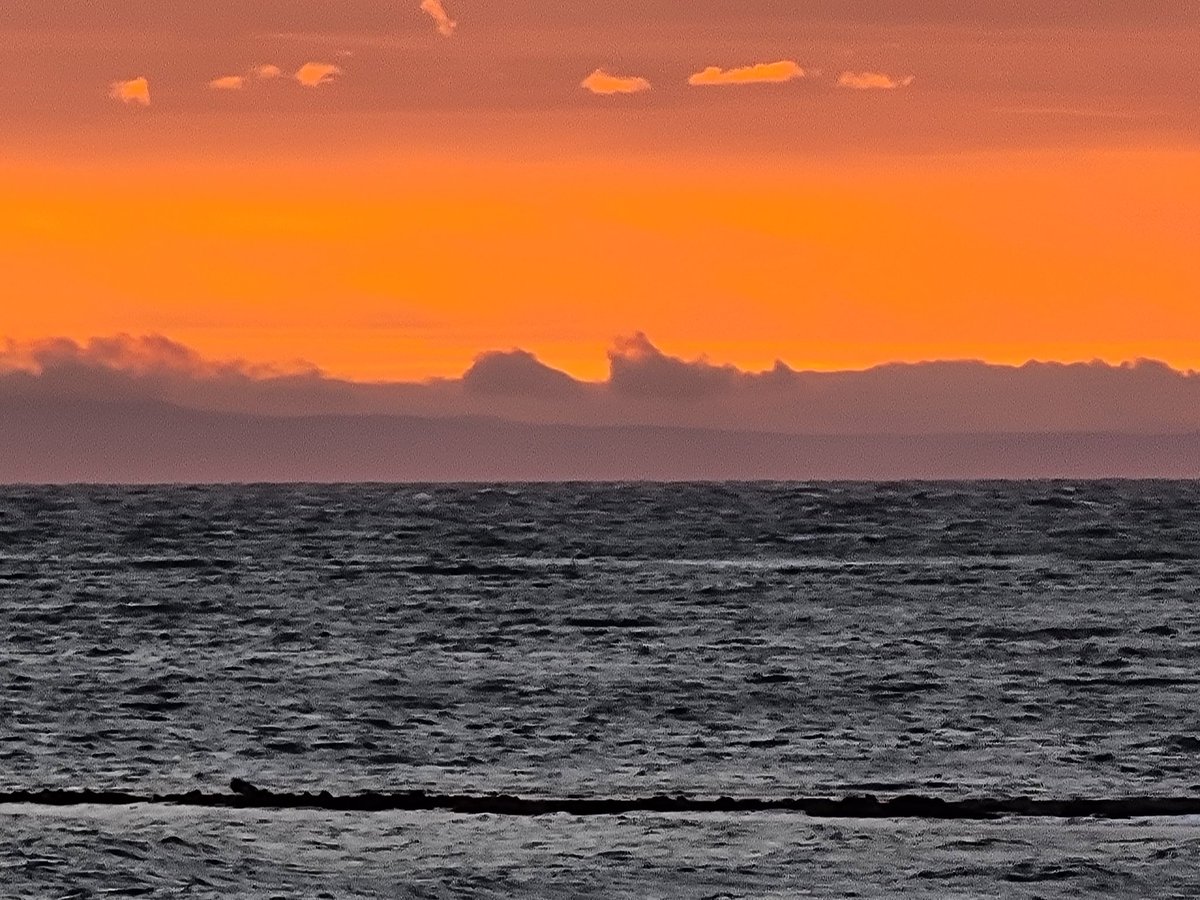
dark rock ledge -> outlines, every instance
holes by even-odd
[[[1200,797],[1145,797],[1073,799],[981,798],[954,800],[912,795],[882,798],[867,794],[840,798],[696,798],[685,796],[658,796],[639,798],[525,798],[501,794],[471,795],[436,794],[419,791],[389,793],[369,792],[343,796],[321,793],[270,792],[235,777],[229,793],[220,794],[197,791],[166,794],[139,794],[115,791],[51,790],[0,792],[0,805],[26,804],[63,807],[82,805],[120,806],[146,804],[235,809],[302,809],[359,812],[400,811],[441,811],[469,815],[536,816],[558,814],[577,816],[608,816],[635,813],[750,813],[773,812],[798,813],[820,818],[914,818],[936,820],[982,820],[1006,817],[1127,819],[1136,817],[1200,815]]]

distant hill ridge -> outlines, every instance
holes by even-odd
[[[47,483],[93,482],[116,483],[242,482],[660,480],[864,480],[1030,478],[1200,478],[1200,434],[1047,433],[892,435],[802,435],[665,426],[533,424],[475,416],[446,418],[374,415],[279,416],[199,411],[162,402],[0,397],[0,482]]]

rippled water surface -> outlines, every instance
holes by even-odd
[[[410,486],[149,488],[0,488],[0,788],[85,786],[153,790],[223,789],[233,774],[273,788],[493,790],[539,795],[886,793],[1084,795],[1200,792],[1200,622],[1200,486],[1190,483],[1051,484]],[[634,824],[465,822],[445,816],[408,851],[408,869],[361,861],[366,893],[390,878],[416,878],[412,854],[448,854],[463,877],[491,877],[543,830],[556,866],[577,855],[584,871],[609,865],[572,842],[611,840],[658,854],[664,887],[674,858],[721,858],[719,846],[777,846],[781,865],[813,840],[850,867],[857,853],[825,844],[812,821],[638,819]],[[377,818],[266,818],[211,813],[186,819],[178,837],[231,864],[239,828],[275,848],[328,839],[334,858],[402,851]],[[64,855],[77,827],[119,836],[145,828],[146,860],[158,860],[169,828],[157,812],[125,821],[31,812],[0,818],[33,854]],[[929,826],[891,824],[845,829],[891,854],[922,854]],[[1156,873],[1195,852],[1190,826],[1177,823]],[[1131,826],[1078,826],[1081,859]],[[690,883],[699,891],[713,866],[693,863]],[[262,850],[264,873],[288,861]],[[707,893],[739,892],[736,876]],[[421,831],[402,817],[385,827]]]
[[[0,859],[0,896],[84,898],[95,896],[492,898],[670,898],[674,900],[804,897],[1193,898],[1200,894],[1200,824],[1167,820],[1114,823],[1016,821],[982,824],[857,821],[827,823],[789,816],[636,816],[611,819],[458,817],[440,814],[374,814],[367,817],[299,812],[271,813],[149,809],[47,811],[21,808],[0,813],[0,830],[7,843]]]

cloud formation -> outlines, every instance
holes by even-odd
[[[232,75],[215,78],[210,81],[208,86],[213,90],[228,91],[234,91],[241,90],[244,86],[246,80],[244,76]]]
[[[1200,374],[1176,371],[1158,362],[996,365],[967,361],[885,365],[862,371],[818,372],[793,370],[782,363],[760,372],[666,354],[641,333],[617,341],[609,353],[610,374],[604,381],[582,381],[549,366],[524,349],[483,353],[461,378],[372,384],[343,381],[302,363],[285,369],[206,359],[189,348],[162,337],[97,339],[82,345],[64,338],[27,344],[0,343],[0,396],[35,402],[45,397],[164,402],[191,409],[261,415],[335,415],[488,416],[543,424],[664,426],[814,435],[1072,433],[1166,434],[1200,432]]]
[[[668,356],[655,347],[644,333],[639,332],[631,337],[618,339],[609,353],[610,371],[609,385],[615,393],[631,397],[692,401],[716,395],[732,386],[738,378],[739,371],[731,366],[714,366],[704,359],[689,362]]]
[[[110,86],[109,94],[110,98],[128,105],[147,107],[151,104],[149,83],[146,77],[138,77],[133,79],[113,82]]]
[[[725,70],[715,66],[711,66],[690,76],[687,82],[693,86],[718,86],[769,83],[781,83],[804,78],[808,73],[795,61],[785,60],[771,63],[762,63]]]
[[[305,64],[295,73],[294,78],[301,84],[307,87],[314,88],[319,87],[330,82],[342,74],[343,70],[338,66],[333,64],[317,62],[310,62]]]
[[[280,373],[272,367],[252,366],[240,361],[215,362],[207,359],[185,345],[160,335],[133,336],[122,334],[109,337],[96,337],[83,344],[67,338],[57,338],[21,343],[10,341],[0,344],[0,376],[22,373],[44,377],[56,377],[68,371],[87,372],[100,376],[105,372],[138,378],[154,375],[168,375],[202,380],[238,373],[251,377],[269,377]]]
[[[645,77],[612,75],[602,68],[598,68],[581,82],[581,87],[596,95],[633,94],[652,90],[651,84]]]
[[[420,9],[429,15],[435,22],[439,33],[445,37],[452,37],[457,27],[457,22],[451,19],[447,13],[441,0],[421,0]]]
[[[865,145],[881,155],[987,150],[1166,148],[1191,143],[1197,132],[1195,79],[1189,77],[1200,11],[1190,0],[1153,0],[1149,3],[951,3],[935,0],[896,3],[766,0],[747,2],[577,3],[530,0],[469,4],[440,0],[447,16],[475,36],[487,35],[487,57],[461,57],[449,78],[445,53],[468,34],[443,38],[416,0],[286,0],[256,3],[11,1],[0,7],[14,18],[0,103],[5,119],[40,109],[86,151],[90,130],[77,114],[105,98],[111,78],[149,74],[155,109],[167,102],[185,116],[216,100],[203,86],[214,75],[248,74],[228,61],[234,49],[283,66],[285,78],[309,58],[339,63],[352,79],[364,140],[385,113],[398,132],[407,132],[409,115],[424,127],[471,132],[471,143],[499,136],[528,152],[551,127],[574,139],[603,140],[608,135],[634,145],[649,133],[627,122],[614,134],[611,121],[565,122],[561,97],[598,65],[649,77],[656,98],[712,64],[722,69],[792,59],[825,70],[820,82],[836,88],[841,71],[888,73],[899,87],[910,72],[918,75],[909,90],[938,95],[937,102],[898,112],[881,108],[847,126],[840,104],[808,104],[803,115],[783,115],[772,106],[811,86],[817,77],[753,91],[758,109],[666,104],[654,124],[657,151],[693,153],[698,129],[737,135],[738,145],[858,155]],[[143,43],[147,53],[105,64],[117,69],[79,81],[82,63],[52,65],[53,58],[68,60],[81,35],[102,31],[127,48]],[[1023,116],[1011,107],[1097,109],[1100,116]],[[546,117],[536,129],[514,130],[504,113],[517,110]],[[199,89],[166,92],[170,65]],[[359,49],[361,64],[352,67],[336,55],[345,46]],[[404,66],[389,66],[378,52],[387,47],[404,56]],[[387,28],[388,8],[408,23],[399,31]],[[1095,78],[1098,61],[1121,77]],[[434,79],[406,77],[416,71],[442,73]],[[1122,112],[1145,117],[1134,124],[1119,120]],[[888,45],[903,33],[902,56]],[[1154,34],[1153,52],[1136,36]],[[912,99],[894,90],[879,95]]]
[[[479,355],[462,378],[463,389],[472,394],[517,397],[557,397],[566,398],[579,395],[584,386],[566,373],[547,366],[526,350],[488,352]]]
[[[838,81],[840,87],[859,90],[891,90],[911,86],[915,81],[915,76],[894,77],[883,73],[865,71],[861,72],[846,71],[841,74]]]
[[[463,378],[419,383],[355,384],[327,377],[316,370],[277,371],[234,362],[215,363],[164,337],[96,339],[84,345],[63,338],[0,348],[0,482],[78,482],[543,480],[1068,477],[1200,477],[1200,376],[1148,362],[1125,366],[1033,364],[1017,367],[954,363],[884,366],[861,372],[796,372],[783,365],[759,373],[666,355],[640,333],[613,347],[609,380],[583,383],[519,350],[482,354]]]
[[[216,78],[208,83],[211,89],[223,91],[236,91],[244,89],[251,80],[265,81],[279,79],[283,74],[281,68],[272,64],[261,64],[250,67],[246,75],[229,75]],[[339,74],[341,70],[337,67],[321,63],[309,63],[296,73],[295,79],[308,86],[317,86]]]

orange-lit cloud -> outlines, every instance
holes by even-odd
[[[581,87],[595,94],[603,95],[624,94],[632,94],[651,90],[652,85],[646,78],[635,76],[623,76],[613,75],[599,67],[581,82]]]
[[[894,77],[883,73],[871,72],[852,72],[848,71],[842,73],[838,81],[839,87],[861,90],[891,90],[911,86],[915,80],[915,76]]]
[[[246,80],[244,76],[232,75],[215,78],[209,82],[209,87],[214,90],[229,91],[241,90],[244,86]]]
[[[310,62],[303,65],[294,75],[295,79],[304,86],[314,88],[328,83],[342,74],[342,69],[338,66],[332,64],[316,62]]]
[[[446,37],[452,37],[457,27],[457,22],[451,19],[445,9],[441,0],[423,0],[419,8],[433,18],[440,34]]]
[[[219,77],[209,82],[209,87],[215,90],[234,91],[243,89],[249,79],[266,80],[273,80],[281,77],[282,71],[278,66],[271,64],[263,64],[250,67],[247,75],[232,75]],[[318,63],[310,63],[296,74],[296,79],[309,86],[315,86],[341,73],[337,68]]]
[[[133,79],[113,82],[110,86],[109,96],[112,98],[128,105],[149,106],[151,101],[150,96],[149,82],[144,76]]]
[[[693,86],[711,86],[765,83],[781,83],[804,78],[808,73],[797,62],[785,60],[771,63],[762,63],[725,70],[715,66],[711,66],[689,77],[688,83]]]

